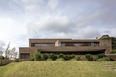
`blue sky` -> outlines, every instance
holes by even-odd
[[[101,35],[106,34],[110,34],[108,35],[116,37],[116,32],[115,34],[116,28],[116,0],[0,0],[0,50],[4,50],[4,49],[8,43],[9,42],[11,42],[11,47],[16,47],[18,51],[18,47],[28,46],[28,42],[29,38],[63,38],[82,39],[94,39],[97,37],[101,37]]]

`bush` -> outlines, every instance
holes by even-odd
[[[98,59],[105,57],[107,56],[104,54],[99,54],[97,55]]]
[[[81,60],[79,56],[77,59],[79,62]]]
[[[35,61],[40,61],[41,59],[40,51],[39,53],[38,51],[35,55]]]
[[[4,56],[0,56],[0,60],[4,60]]]
[[[47,53],[44,53],[43,55],[43,59],[46,60],[48,59],[48,57]]]
[[[98,61],[110,61],[110,58],[106,57],[105,57],[98,59]]]
[[[86,57],[88,61],[93,61],[93,58],[91,54],[86,54]]]
[[[60,53],[59,56],[59,58],[63,58],[63,53]]]
[[[15,58],[15,62],[19,62],[19,61],[18,57],[16,60]]]
[[[114,49],[109,53],[113,54],[116,54],[116,49]]]
[[[36,59],[33,57],[29,59],[31,60],[29,61],[34,61]]]
[[[71,61],[77,61],[77,59],[73,59],[75,58],[71,59],[69,60]]]
[[[74,56],[76,55],[72,54],[70,55],[70,59],[72,59],[76,57]]]
[[[70,60],[70,55],[68,54],[64,56],[64,60]]]
[[[57,59],[57,55],[52,53],[50,55],[50,59],[55,60]]]
[[[56,61],[64,61],[64,59],[63,58],[60,58],[56,59]]]
[[[47,61],[52,61],[52,59],[50,58],[48,58]]]
[[[72,55],[68,54],[64,56],[64,59],[67,60],[73,59],[75,56],[74,54],[70,54]]]

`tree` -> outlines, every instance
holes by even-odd
[[[104,35],[99,39],[102,40],[110,40],[112,38],[108,35]]]
[[[109,53],[113,54],[116,54],[116,49],[114,49]]]
[[[14,55],[15,60],[18,54],[16,51],[14,54]]]
[[[8,58],[7,55],[8,57],[9,46],[10,48],[10,41],[5,51],[5,57]]]
[[[112,49],[116,49],[116,37],[111,37],[112,43]]]
[[[3,52],[4,51],[0,51],[0,56],[2,56]]]
[[[11,59],[12,59],[15,53],[16,48],[15,47],[11,49],[13,50],[10,51],[10,55]]]

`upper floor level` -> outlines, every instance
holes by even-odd
[[[29,39],[29,47],[39,47],[43,46],[46,47],[46,46],[50,47],[53,46],[51,47],[60,46],[64,46],[62,47],[67,46],[76,46],[74,47],[83,46],[94,46],[107,47],[111,47],[111,40],[82,40],[68,39]]]

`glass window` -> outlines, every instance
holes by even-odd
[[[33,47],[45,46],[55,46],[55,44],[50,43],[52,44],[42,44],[36,43],[31,45]]]
[[[29,59],[30,57],[30,53],[20,53],[20,59]]]

